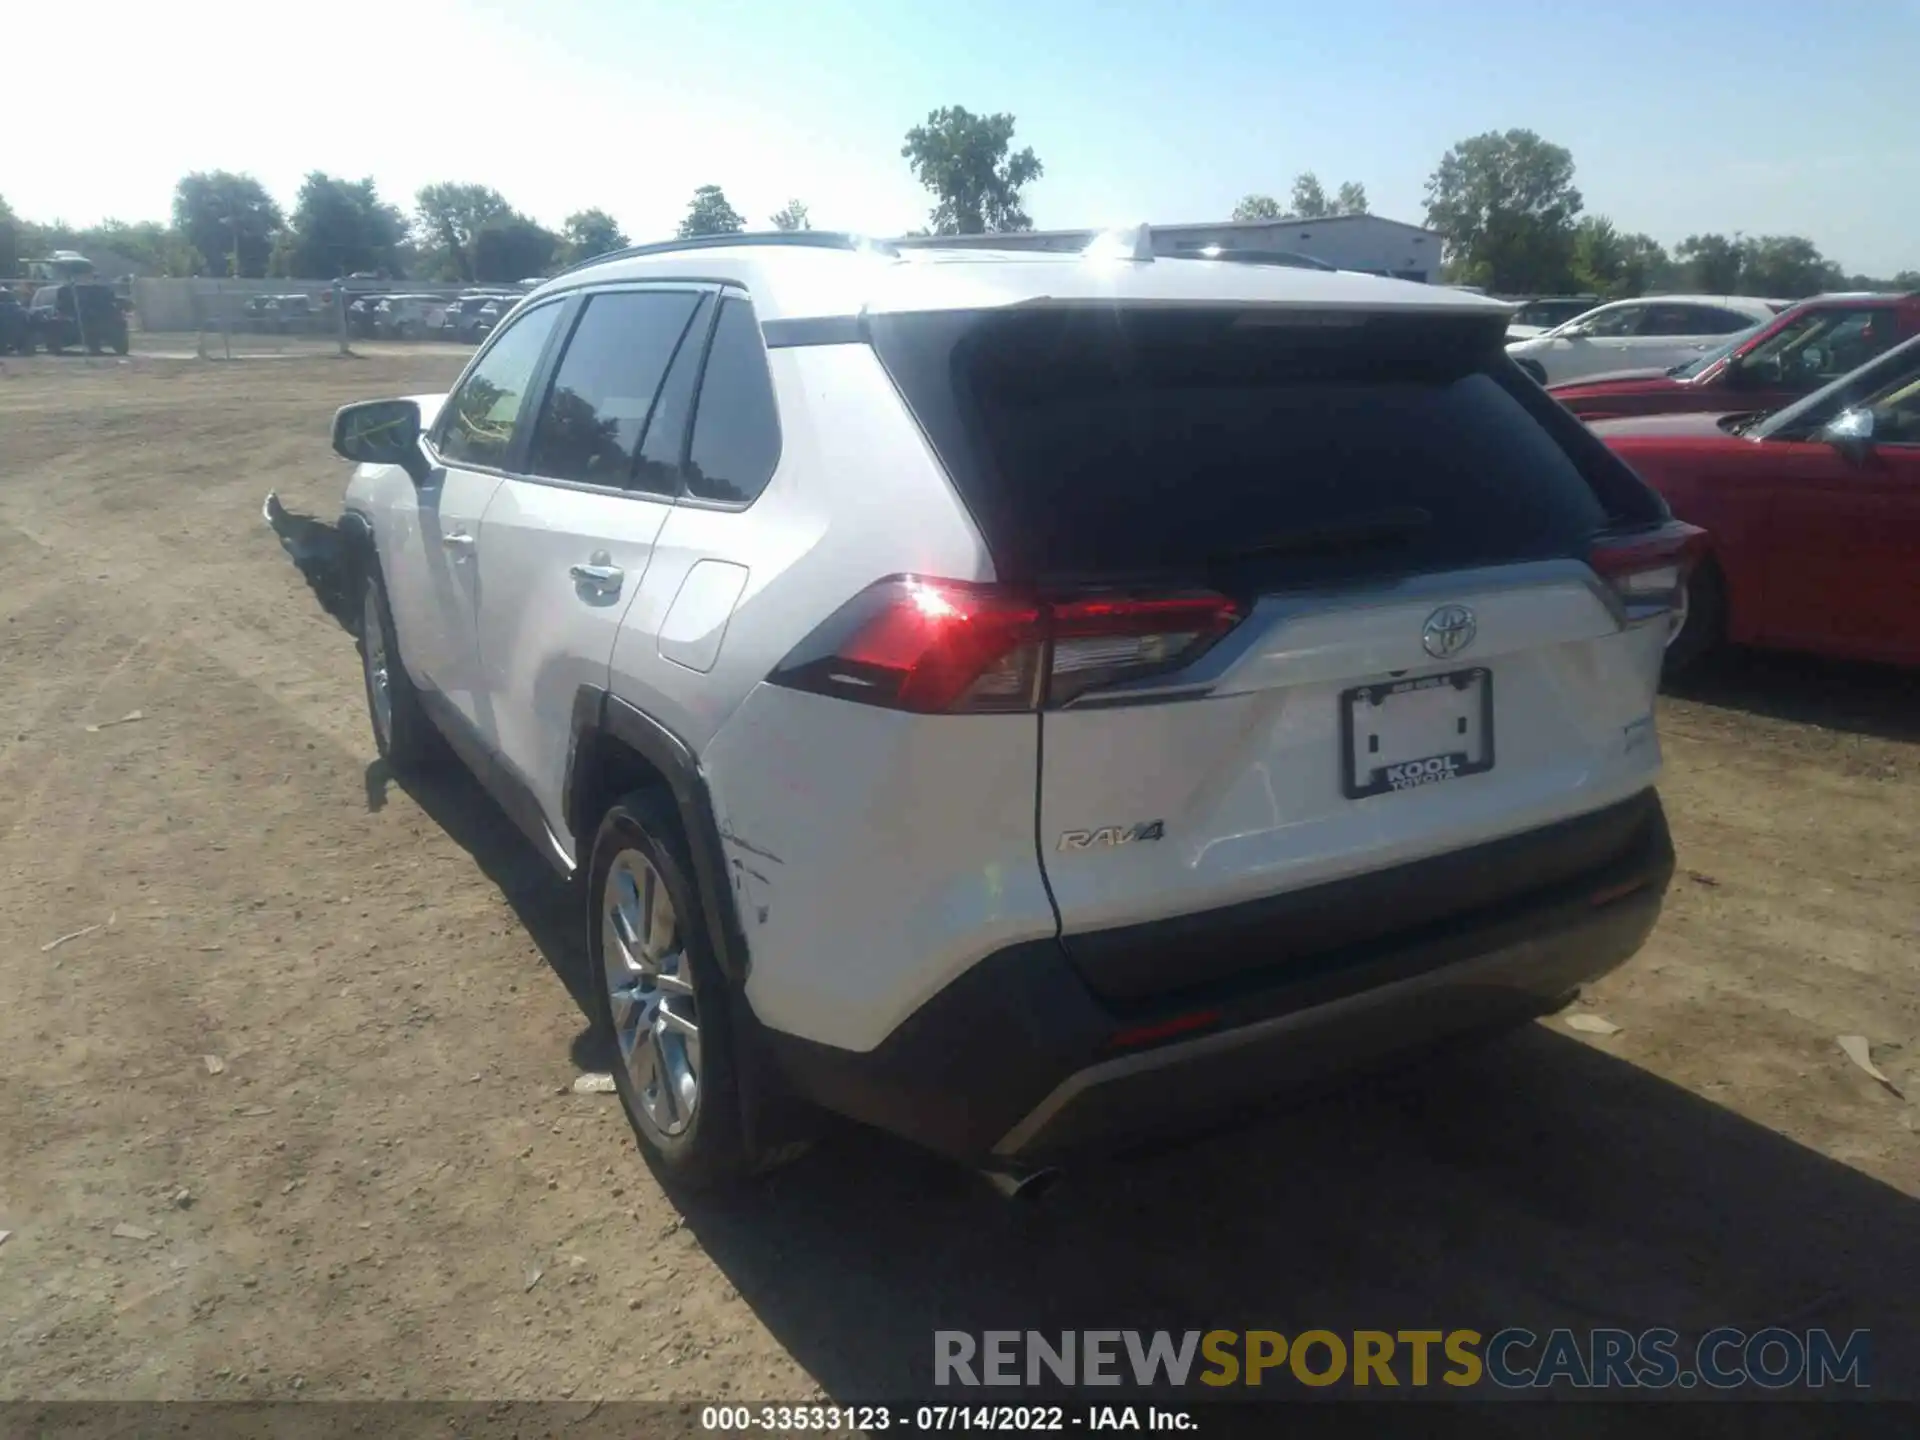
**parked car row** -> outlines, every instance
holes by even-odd
[[[83,348],[96,354],[109,350],[124,356],[130,348],[129,322],[126,304],[110,284],[81,281],[42,286],[25,301],[15,292],[0,286],[0,353],[32,354],[38,348],[55,354],[70,348]]]
[[[1588,423],[1601,440],[1665,498],[1677,518],[1706,531],[1703,552],[1688,581],[1668,648],[1667,670],[1682,672],[1725,643],[1789,649],[1885,663],[1920,664],[1920,295],[1848,293],[1818,296],[1795,304],[1681,363],[1578,376],[1547,385],[1547,393]],[[1638,307],[1644,320],[1662,306],[1693,303],[1693,298],[1667,297],[1600,308]],[[1516,362],[1545,359],[1534,341],[1508,344]],[[1639,355],[1667,353],[1650,343]],[[1565,343],[1596,343],[1586,333]]]
[[[429,339],[474,343],[490,333],[499,320],[520,299],[520,290],[468,290],[451,299],[444,293],[401,293],[363,294],[348,305],[348,330],[354,337],[408,340]]]

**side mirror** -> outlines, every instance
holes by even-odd
[[[418,404],[410,400],[379,400],[348,405],[337,411],[333,424],[332,445],[337,454],[355,463],[396,465],[404,469],[416,485],[425,481],[432,468],[420,444],[423,422]]]
[[[1833,446],[1856,463],[1863,461],[1873,452],[1874,418],[1870,409],[1849,409],[1841,413],[1821,429],[1818,436],[1820,440]]]

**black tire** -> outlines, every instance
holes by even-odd
[[[362,582],[359,647],[370,722],[380,757],[396,775],[415,775],[430,769],[440,754],[439,739],[402,661],[387,594],[377,565],[369,564]],[[386,716],[384,724],[376,688],[382,668],[385,673]]]
[[[624,796],[604,815],[593,842],[587,876],[589,955],[597,1026],[611,1054],[616,1089],[645,1157],[664,1182],[693,1189],[709,1188],[736,1181],[760,1168],[746,1145],[730,1019],[732,995],[715,962],[674,805],[665,791],[643,790]],[[684,1034],[647,1019],[672,1005],[685,1016],[684,995],[661,984],[634,1001],[624,1015],[632,1047],[643,1063],[630,1068],[623,1050],[610,985],[634,979],[605,938],[616,861],[624,878],[634,875],[637,859],[650,867],[672,908],[673,936],[661,949],[674,958],[658,962],[657,969],[688,984],[698,1034],[694,1100],[688,1107],[683,1086],[687,1058]],[[676,1043],[682,1085],[643,1086],[633,1069],[650,1070],[645,1057],[668,1060]],[[676,1133],[656,1119],[647,1104],[663,1087],[670,1093],[653,1104],[669,1109],[668,1123],[684,1125]],[[662,1036],[657,1050],[651,1040],[657,1024]]]
[[[128,336],[123,335],[115,338],[111,347],[114,353],[119,356],[126,356],[130,349],[130,340]]]
[[[1668,642],[1663,667],[1665,676],[1678,678],[1696,670],[1724,644],[1726,629],[1726,597],[1724,580],[1716,564],[1710,558],[1697,566],[1688,580],[1686,615],[1680,630]]]

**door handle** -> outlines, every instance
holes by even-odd
[[[619,567],[597,560],[593,563],[575,564],[570,567],[570,575],[577,582],[602,590],[617,590],[624,581],[624,571]]]
[[[457,531],[442,535],[443,546],[450,550],[458,552],[470,552],[474,547],[476,543],[475,537],[465,532]]]

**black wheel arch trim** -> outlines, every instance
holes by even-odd
[[[598,820],[588,809],[593,797],[591,779],[598,771],[597,748],[609,738],[636,752],[664,777],[675,802],[716,961],[732,985],[744,986],[749,970],[747,947],[734,902],[719,826],[706,780],[690,747],[669,728],[630,703],[595,686],[581,686],[574,699],[564,791],[565,819],[579,849],[592,841],[588,828]]]

